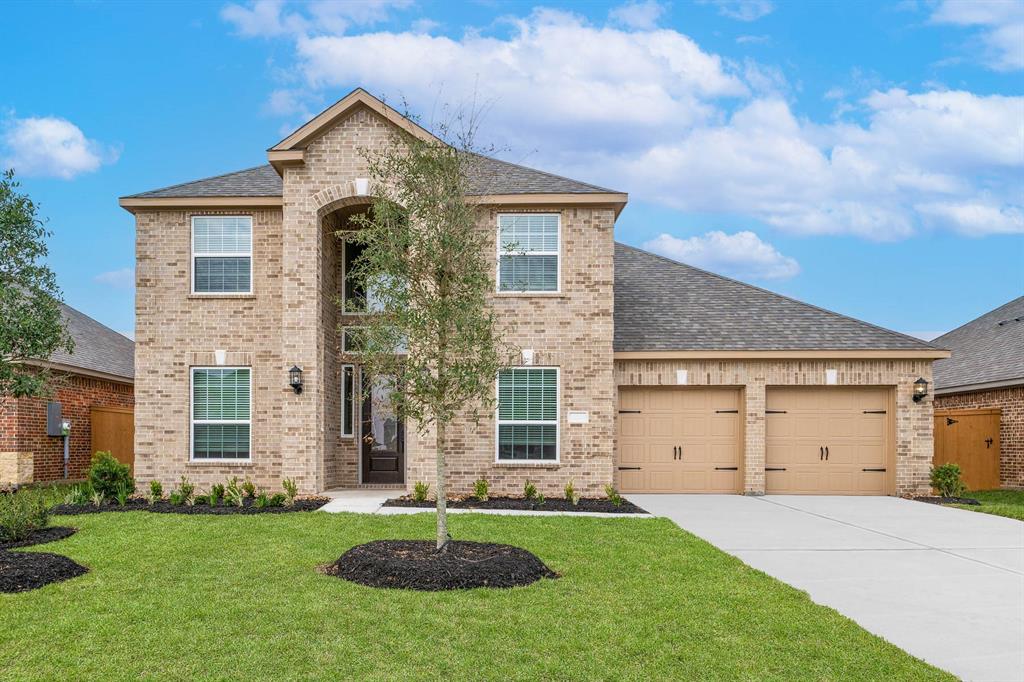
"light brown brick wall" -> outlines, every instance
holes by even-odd
[[[964,393],[940,395],[935,397],[935,409],[963,409],[1000,408],[1000,482],[1003,487],[1024,488],[1024,386],[1011,387]]]
[[[744,421],[744,491],[749,494],[763,494],[765,489],[765,394],[773,386],[813,386],[826,384],[825,369],[837,369],[839,386],[889,386],[895,388],[895,407],[894,424],[896,473],[895,492],[901,495],[927,494],[933,447],[933,410],[931,396],[916,404],[912,399],[913,382],[922,377],[931,382],[931,361],[916,360],[618,360],[615,364],[615,385],[676,385],[676,370],[685,369],[689,386],[734,386],[742,389]]]

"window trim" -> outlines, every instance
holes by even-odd
[[[189,413],[190,425],[189,452],[189,463],[203,464],[208,463],[233,464],[249,464],[253,462],[253,444],[252,421],[253,406],[252,375],[252,366],[216,366],[202,365],[190,367]],[[247,370],[249,379],[249,397],[250,403],[249,407],[250,415],[248,420],[201,420],[200,424],[249,424],[249,456],[245,458],[194,458],[194,451],[195,442],[194,433],[194,428],[197,423],[194,416],[195,399],[194,394],[195,385],[194,378],[197,370]]]
[[[354,363],[343,363],[341,366],[341,401],[342,405],[340,430],[341,438],[348,439],[354,439],[356,436],[356,432],[358,417],[356,408],[359,402],[357,396],[359,389],[357,384],[356,367]],[[351,372],[352,384],[352,405],[348,408],[351,418],[352,429],[350,433],[345,431],[345,413],[346,409],[345,384],[345,373],[347,369]]]
[[[254,283],[253,242],[254,222],[252,214],[223,215],[197,214],[190,217],[190,295],[204,297],[234,297],[250,295],[254,294]],[[195,218],[209,218],[209,217],[232,218],[245,218],[249,219],[250,241],[248,254],[236,253],[214,252],[197,254],[195,247]],[[195,287],[196,283],[196,274],[195,266],[197,257],[204,258],[238,258],[249,257],[249,287],[247,291],[218,292],[214,291],[197,291]]]
[[[495,376],[495,385],[496,405],[494,415],[495,424],[494,429],[495,442],[494,449],[494,463],[502,465],[531,466],[552,466],[561,464],[561,392],[562,388],[561,375],[561,370],[559,366],[538,366],[531,365],[508,367],[507,370],[554,370],[556,379],[555,405],[556,417],[554,421],[524,420],[500,420],[500,376]],[[530,425],[532,424],[554,424],[556,437],[556,458],[549,460],[533,460],[501,459],[499,435],[501,425]]]
[[[496,223],[495,230],[497,259],[495,289],[496,293],[505,296],[550,296],[562,294],[561,278],[562,272],[562,212],[501,212],[496,215]],[[501,285],[501,258],[510,254],[504,251],[501,244],[501,218],[508,216],[556,216],[557,224],[556,232],[557,246],[556,251],[534,251],[511,255],[519,255],[556,256],[556,288],[552,290],[520,290],[516,289],[502,290]]]

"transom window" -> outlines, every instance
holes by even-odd
[[[497,455],[498,461],[511,460],[557,461],[559,457],[558,382],[558,370],[554,368],[516,368],[500,372],[498,376]]]
[[[500,214],[498,218],[498,290],[504,292],[555,292],[559,291],[560,265],[560,216],[556,214]]]
[[[251,455],[251,383],[250,368],[232,368],[192,368],[192,437],[191,460],[249,460]]]
[[[192,284],[194,293],[252,293],[252,219],[248,216],[193,216],[192,221]]]

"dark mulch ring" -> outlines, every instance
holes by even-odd
[[[10,593],[21,592],[39,588],[51,583],[67,580],[87,573],[89,570],[67,557],[50,553],[0,551],[0,592]]]
[[[322,572],[370,587],[393,588],[432,591],[479,588],[508,588],[531,584],[542,578],[558,578],[557,574],[550,569],[538,558],[527,550],[508,545],[465,541],[450,541],[444,552],[437,552],[435,541],[379,540],[356,546],[345,553],[335,562],[322,568]]]
[[[524,498],[502,497],[489,497],[485,502],[473,497],[450,499],[447,504],[450,508],[548,511],[569,512],[583,512],[647,514],[647,511],[624,499],[620,506],[616,506],[605,498],[581,498],[576,506],[565,498],[546,498],[542,504]],[[434,508],[437,504],[430,500],[418,502],[407,496],[387,500],[383,506],[426,508]]]
[[[69,515],[105,512],[146,511],[154,513],[189,514],[223,515],[242,514],[270,514],[315,511],[329,502],[330,498],[311,497],[297,499],[292,506],[267,507],[257,508],[253,499],[246,498],[242,507],[223,503],[213,507],[208,504],[175,505],[165,500],[152,504],[143,499],[134,498],[129,500],[122,506],[113,501],[108,501],[99,506],[90,504],[82,505],[59,504],[51,509],[53,515]]]
[[[64,539],[76,533],[78,529],[70,527],[55,526],[33,531],[27,539],[19,541],[0,541],[0,551],[19,547],[23,547],[52,542]]]
[[[924,496],[922,497],[915,497],[914,500],[933,504],[953,504],[976,505],[981,505],[980,501],[972,498],[950,497],[928,496]]]

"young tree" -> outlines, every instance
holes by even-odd
[[[18,192],[19,184],[14,179],[13,168],[0,175],[0,395],[23,396],[37,396],[46,393],[48,376],[47,371],[25,366],[27,360],[45,360],[58,349],[74,350],[61,310],[60,295],[54,274],[43,261],[47,254],[46,239],[51,235],[37,215],[38,207],[27,195]]]
[[[358,229],[339,233],[339,237],[360,243],[364,248],[351,273],[365,285],[368,314],[359,335],[359,358],[365,373],[389,386],[393,408],[403,417],[414,420],[422,436],[434,427],[436,447],[437,550],[443,551],[449,539],[446,510],[446,459],[450,424],[458,415],[475,420],[486,410],[493,409],[495,379],[512,349],[501,341],[501,331],[487,297],[494,287],[495,262],[489,234],[478,227],[479,208],[467,194],[467,178],[480,157],[472,152],[472,128],[451,140],[445,127],[437,140],[425,140],[403,131],[396,131],[391,145],[382,150],[364,151],[369,164],[374,200],[370,211],[351,219]]]

